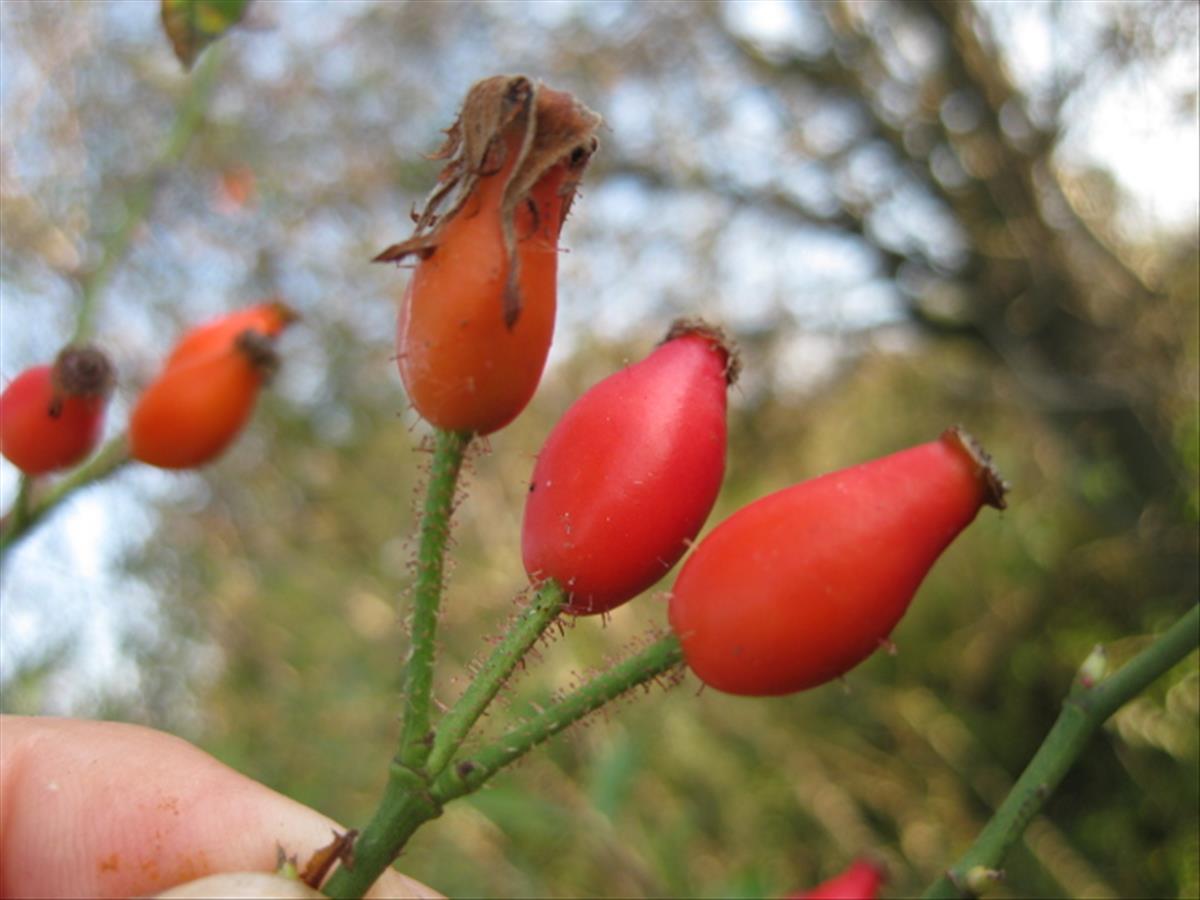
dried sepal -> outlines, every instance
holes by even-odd
[[[269,383],[277,373],[281,363],[273,338],[252,329],[246,329],[237,335],[234,341],[234,351],[246,359],[259,374],[264,383]]]
[[[984,503],[1002,511],[1007,507],[1006,494],[1011,490],[1011,485],[1000,473],[991,456],[974,437],[961,427],[955,426],[943,432],[940,439],[965,453],[974,466],[978,477],[984,489]]]
[[[96,397],[105,398],[112,392],[115,380],[115,370],[105,353],[96,346],[89,344],[65,346],[57,356],[53,366],[51,379],[56,394],[68,396]]]
[[[335,864],[341,862],[347,869],[352,869],[354,864],[353,847],[359,832],[353,828],[345,832],[334,831],[332,842],[316,850],[306,863],[299,877],[303,883],[314,889],[319,888]]]
[[[696,335],[705,340],[725,358],[725,376],[727,385],[735,385],[741,372],[742,364],[736,343],[725,330],[718,326],[713,325],[698,317],[682,317],[672,322],[667,333],[659,343],[659,346],[675,339],[689,335]]]
[[[115,371],[112,364],[102,350],[91,344],[65,346],[56,357],[51,374],[52,396],[47,413],[56,420],[62,413],[67,397],[81,397],[105,400],[112,392],[115,382]]]
[[[509,264],[504,296],[505,320],[510,328],[520,314],[515,224],[516,211],[532,189],[554,166],[563,163],[569,168],[562,189],[564,200],[558,228],[564,222],[581,175],[598,144],[595,134],[602,119],[567,92],[553,90],[522,75],[498,75],[476,82],[469,90],[458,117],[447,133],[447,140],[432,158],[447,160],[436,185],[420,209],[414,212],[415,228],[409,239],[385,248],[373,261],[390,263],[414,254],[424,258],[436,251],[444,225],[458,215],[482,178],[499,173],[508,161],[511,139],[519,137],[516,161],[509,170],[502,194],[500,213],[502,235]]]
[[[505,163],[504,137],[511,127],[524,129],[522,149],[531,141],[530,132],[536,125],[534,84],[524,76],[496,76],[476,83],[469,91],[458,117],[447,133],[447,140],[431,158],[447,160],[435,186],[416,215],[414,234],[405,241],[389,247],[372,260],[378,262],[395,261],[412,254],[424,255],[436,249],[441,224],[450,219],[462,208],[481,177],[496,173]],[[439,209],[448,199],[446,210]]]

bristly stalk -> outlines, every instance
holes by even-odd
[[[435,740],[426,767],[431,778],[436,778],[451,760],[472,728],[526,653],[558,615],[566,600],[560,586],[549,580],[541,588],[504,635],[458,701],[438,724]]]
[[[376,812],[354,843],[352,861],[340,865],[321,889],[329,897],[361,897],[396,857],[413,832],[423,823],[440,815],[441,807],[431,796],[424,765],[432,746],[431,717],[432,686],[438,616],[444,579],[444,564],[460,471],[473,434],[439,430],[434,431],[432,460],[419,527],[416,576],[411,623],[411,644],[405,668],[402,731],[398,751],[389,770],[388,781]]]
[[[683,660],[682,649],[675,635],[668,635],[598,676],[468,759],[460,760],[435,779],[431,792],[435,801],[442,804],[476,790],[491,776],[549,738],[578,721],[605,704],[638,686],[645,685],[680,665]]]
[[[106,445],[90,460],[55,483],[42,496],[33,496],[31,489],[33,479],[22,477],[21,491],[12,509],[0,522],[0,560],[6,555],[9,549],[29,533],[33,527],[75,491],[108,477],[130,461],[127,441],[122,435]]]
[[[472,439],[472,434],[439,430],[434,433],[434,449],[428,486],[421,518],[411,626],[411,645],[405,669],[403,723],[397,763],[415,771],[424,765],[432,746],[431,717],[430,713],[437,624],[444,572],[444,561],[458,478],[466,451]]]
[[[396,762],[392,767],[384,800],[354,845],[353,864],[340,866],[321,889],[328,897],[361,897],[399,853],[420,824],[438,816],[446,802],[477,790],[487,779],[538,745],[610,701],[673,670],[683,661],[682,650],[675,636],[667,636],[604,673],[468,759],[444,763],[440,775],[431,776],[432,764],[453,751],[444,748],[429,758],[429,766],[413,769]],[[548,623],[564,600],[562,592],[551,584],[543,588],[484,666],[493,684],[504,683],[496,675],[521,655],[512,656],[516,645],[524,642],[526,651],[544,628],[537,628],[543,619]],[[491,689],[468,690],[443,722],[440,747],[447,748],[467,732],[477,710],[487,705],[482,698]]]

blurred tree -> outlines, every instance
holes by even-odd
[[[927,439],[952,421],[976,431],[1016,485],[1009,513],[982,518],[937,568],[896,636],[899,653],[874,659],[837,688],[757,703],[684,688],[623,704],[563,738],[417,835],[401,866],[451,895],[775,895],[831,875],[864,850],[887,861],[896,894],[913,894],[963,848],[1043,737],[1075,666],[1092,645],[1158,629],[1196,599],[1200,497],[1200,329],[1195,221],[1171,232],[1138,215],[1115,175],[1079,154],[1080,125],[1109,84],[1134,75],[1157,90],[1172,59],[1191,73],[1179,105],[1195,128],[1196,4],[761,3],[260,3],[228,41],[214,102],[183,163],[156,181],[156,202],[99,310],[99,337],[115,351],[128,400],[183,323],[277,292],[305,312],[305,326],[285,339],[286,368],[248,436],[201,479],[132,472],[115,486],[161,508],[151,539],[123,544],[128,577],[157,598],[154,630],[125,625],[138,677],[76,707],[179,729],[247,773],[354,825],[370,811],[395,736],[396,678],[406,644],[395,611],[406,590],[423,429],[405,409],[389,348],[403,274],[364,262],[406,230],[406,211],[431,185],[436,166],[425,160],[471,81],[499,71],[524,71],[577,93],[610,123],[565,237],[556,357],[532,408],[473,457],[459,520],[438,695],[453,700],[484,637],[499,630],[524,582],[515,540],[532,456],[553,421],[582,389],[650,346],[674,315],[699,313],[728,324],[744,346],[747,373],[732,402],[730,473],[713,521],[774,487]],[[4,129],[1,169],[4,375],[58,348],[79,292],[161,144],[186,80],[147,5],[7,3],[1,5]],[[1195,662],[1125,711],[1080,765],[1009,865],[1012,895],[1193,896],[1200,892]],[[664,623],[661,592],[599,621],[570,624],[504,697],[516,716]],[[54,646],[4,678],[5,709],[55,709]],[[38,561],[30,546],[5,571],[5,616],[47,616],[20,569]],[[123,608],[118,587],[90,599]]]

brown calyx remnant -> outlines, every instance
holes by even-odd
[[[104,397],[111,393],[115,380],[115,370],[105,353],[92,344],[66,346],[60,351],[53,364],[52,383],[56,392],[67,396]]]
[[[52,397],[48,414],[55,419],[61,414],[66,397],[79,397],[105,400],[111,392],[115,383],[115,369],[105,353],[93,344],[65,346],[56,357],[51,372]]]
[[[725,360],[725,377],[728,386],[735,384],[741,370],[741,362],[736,343],[722,328],[710,324],[703,319],[686,317],[674,320],[667,333],[659,343],[659,346],[677,338],[694,335],[703,338],[722,354]]]
[[[269,383],[279,369],[280,359],[274,345],[274,339],[256,330],[248,329],[238,334],[234,341],[234,350],[244,356],[261,376],[264,382]]]
[[[508,137],[519,136],[518,157],[508,174],[501,201],[501,227],[509,264],[504,300],[505,323],[511,328],[519,316],[521,306],[517,278],[515,211],[531,190],[553,167],[561,163],[569,168],[562,189],[563,201],[559,227],[565,219],[584,169],[599,144],[595,135],[602,118],[566,92],[552,90],[523,75],[498,75],[476,82],[468,91],[458,118],[447,132],[446,142],[431,158],[447,160],[436,185],[419,211],[413,212],[414,234],[405,241],[389,246],[374,258],[375,262],[397,261],[414,254],[424,259],[437,250],[442,229],[463,207],[481,178],[499,173],[507,161]]]
[[[975,466],[976,475],[984,487],[984,502],[992,507],[1003,510],[1007,505],[1005,497],[1010,488],[1009,484],[1002,476],[995,465],[990,454],[986,452],[976,439],[963,428],[957,426],[948,429],[942,433],[941,439],[965,453]]]

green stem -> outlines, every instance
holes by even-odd
[[[472,438],[471,434],[436,430],[434,437],[434,449],[429,483],[421,519],[411,632],[410,654],[406,664],[403,724],[398,763],[414,770],[422,768],[431,748],[430,714],[437,621],[443,582],[445,552],[458,477],[466,450]]]
[[[164,176],[181,159],[202,122],[214,87],[222,53],[220,47],[210,50],[190,78],[188,89],[177,112],[174,123],[161,152],[146,173],[125,198],[124,215],[119,225],[104,244],[100,261],[82,278],[80,303],[77,311],[75,331],[71,343],[80,343],[89,339],[93,331],[98,298],[116,266],[125,256],[136,232],[144,221]]]
[[[4,557],[9,549],[30,532],[35,525],[75,491],[106,478],[130,461],[127,443],[124,437],[118,437],[105,446],[91,460],[58,481],[41,497],[35,498],[30,495],[28,485],[33,481],[23,476],[22,487],[12,509],[0,522],[0,560]]]
[[[22,473],[19,480],[17,497],[16,497],[10,514],[13,527],[19,527],[28,517],[33,491],[36,481],[36,477]]]
[[[429,793],[427,780],[420,774],[399,765],[393,765],[383,798],[374,816],[354,843],[352,866],[339,865],[321,889],[327,896],[335,898],[361,898],[379,876],[398,855],[404,844],[420,825],[440,815],[441,807]]]
[[[403,723],[399,751],[391,766],[385,792],[374,815],[355,842],[353,865],[340,865],[321,889],[330,897],[361,897],[397,856],[408,839],[421,824],[440,815],[441,806],[429,792],[429,780],[424,767],[434,740],[429,727],[437,622],[444,577],[444,561],[459,474],[472,434],[438,430],[434,432],[433,457],[419,529],[417,567],[411,628],[411,645],[406,667]]]
[[[545,585],[486,662],[478,678],[443,720],[427,767],[411,767],[398,760],[393,763],[385,795],[373,817],[355,843],[353,866],[340,866],[321,889],[329,897],[361,897],[401,851],[406,842],[421,824],[439,815],[446,802],[478,789],[489,777],[536,746],[604,704],[680,665],[683,650],[674,636],[666,637],[601,675],[472,758],[447,767],[449,759],[521,657],[554,618],[565,599],[560,588]]]
[[[438,724],[435,740],[426,767],[432,778],[439,775],[457,751],[470,731],[529,649],[557,616],[566,599],[558,585],[551,581],[544,584],[533,599],[494,649],[459,700]]]
[[[1111,715],[1195,649],[1200,639],[1200,604],[1193,607],[1149,646],[1113,675],[1091,686],[1078,683],[1065,700],[1060,714],[1041,746],[1004,801],[964,856],[926,891],[926,898],[951,898],[975,896],[988,880],[990,870],[996,869],[1014,843],[1018,841],[1029,823],[1038,813],[1094,735]]]
[[[474,791],[494,774],[538,745],[603,705],[637,686],[645,684],[680,664],[683,660],[682,647],[673,635],[661,639],[639,653],[598,676],[565,698],[470,758],[462,760],[439,775],[433,783],[432,796],[440,805]]]
[[[384,798],[375,814],[355,843],[353,868],[340,867],[322,889],[329,897],[361,897],[399,853],[409,838],[421,824],[441,814],[442,802],[429,790],[430,772],[435,775],[441,771],[522,657],[558,614],[565,599],[560,588],[549,582],[538,593],[504,637],[453,709],[440,721],[435,744],[424,769],[413,769],[399,762],[393,764]]]

